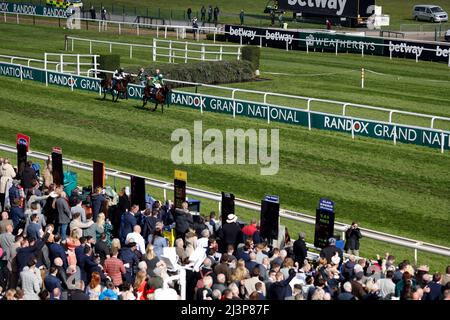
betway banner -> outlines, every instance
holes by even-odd
[[[327,114],[316,112],[310,112],[311,128],[343,132],[356,135],[393,141],[394,139],[399,142],[431,147],[436,148],[440,148],[443,141],[445,150],[450,150],[450,132],[423,128],[389,124],[390,123],[371,121]],[[205,95],[172,91],[169,98],[170,103],[185,106],[199,110],[223,113],[238,116],[245,116],[259,119],[280,122],[308,127],[308,112],[303,110],[240,100],[235,100]]]
[[[23,3],[16,3],[0,2],[0,13],[14,13],[32,15],[41,15],[45,16],[54,17],[66,18],[71,15],[70,10],[66,9],[57,8],[53,7],[36,5]]]
[[[278,0],[279,8],[283,10],[328,16],[347,17],[358,17],[358,13],[362,17],[370,16],[368,7],[375,4],[375,0]]]
[[[310,50],[319,49],[329,51],[335,51],[337,46],[339,52],[348,52],[361,53],[362,49],[366,54],[383,55],[383,39],[349,35],[328,33],[304,32],[299,32],[299,38],[305,41],[300,41],[300,48],[305,49],[307,45]]]
[[[384,55],[387,56],[399,57],[413,59],[424,60],[435,61],[448,62],[450,54],[450,45],[439,43],[416,42],[401,40],[390,40],[386,39],[384,42],[385,46]]]
[[[225,29],[226,37],[227,41],[234,42],[240,42],[242,36],[242,44],[252,44],[280,48],[286,48],[286,41],[290,49],[296,49],[298,46],[298,40],[293,40],[299,37],[297,32],[275,29],[269,29],[248,27],[231,25],[225,25]]]

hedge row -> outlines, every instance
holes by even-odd
[[[217,84],[238,82],[251,81],[254,75],[252,62],[244,60],[237,60],[233,61],[203,62],[196,62],[184,64],[151,64],[144,69],[152,74],[153,74],[156,68],[159,68],[165,79],[172,79],[182,81],[195,82],[209,84]],[[134,68],[126,68],[126,72],[136,73],[139,69],[139,67]],[[183,86],[179,84],[174,84],[172,87]]]

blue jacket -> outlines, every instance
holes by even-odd
[[[138,266],[139,262],[139,260],[135,252],[130,249],[132,248],[125,248],[121,249],[119,253],[118,258],[123,261],[124,264],[129,264],[131,268],[126,268],[127,272],[133,273],[132,272],[132,270]]]
[[[62,291],[61,281],[56,277],[50,274],[47,276],[46,276],[44,281],[45,287],[51,294],[54,288],[58,288]]]
[[[88,283],[91,277],[92,272],[96,269],[98,265],[97,264],[91,256],[88,256],[84,254],[85,255],[81,256],[79,262],[77,259],[77,264],[80,268],[81,274],[81,280],[82,280],[86,283]]]
[[[11,205],[13,204],[14,200],[14,199],[19,198],[21,197],[20,190],[20,189],[13,185],[12,185],[9,190],[9,197]]]
[[[26,234],[28,238],[40,239],[40,230],[42,230],[40,225],[37,223],[33,223],[35,222],[28,224],[27,232]]]
[[[11,219],[12,219],[14,228],[18,228],[17,227],[19,224],[20,220],[25,220],[26,218],[26,216],[22,208],[14,206],[12,206],[10,211]]]
[[[290,281],[294,278],[295,274],[293,273],[285,280],[272,283],[269,289],[268,295],[268,299],[273,300],[283,300],[287,297],[292,295],[292,290],[290,284],[289,286]]]
[[[110,289],[107,289],[102,292],[99,297],[99,300],[105,300],[105,298],[108,298],[108,300],[118,300],[118,296],[117,293]]]
[[[62,259],[64,269],[67,269],[68,265],[67,256],[64,249],[60,244],[56,243],[52,243],[48,245],[49,254],[49,258],[52,266],[53,264],[54,266],[54,259],[58,257]]]
[[[93,194],[91,198],[91,204],[92,208],[93,220],[96,221],[98,215],[101,210],[104,200],[105,202],[105,197],[101,194]]]
[[[135,217],[132,213],[128,212],[127,212],[122,215],[122,217],[120,229],[120,233],[121,241],[124,242],[128,233],[132,233],[134,227],[137,223],[137,221]]]
[[[36,267],[38,267],[42,265],[42,249],[47,241],[50,234],[46,233],[42,239],[38,239],[33,246],[30,246],[22,248],[18,248],[17,251],[16,260],[19,273],[26,266],[28,262],[31,257],[38,257]]]
[[[251,275],[252,273],[254,268],[259,266],[259,264],[255,261],[250,261],[250,260],[245,262],[245,266],[249,271]]]

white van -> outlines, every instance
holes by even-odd
[[[433,22],[447,22],[448,20],[448,15],[441,7],[434,5],[418,5],[414,6],[412,15],[413,19],[417,20],[421,20]]]

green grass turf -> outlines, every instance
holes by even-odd
[[[328,197],[337,202],[337,220],[347,222],[358,220],[362,226],[448,246],[450,202],[448,196],[450,185],[450,157],[448,153],[442,155],[436,150],[408,145],[393,146],[390,142],[359,138],[354,142],[349,135],[315,130],[310,132],[300,127],[272,124],[270,128],[280,128],[280,172],[274,177],[259,176],[259,169],[254,166],[180,166],[189,171],[189,184],[217,192],[231,190],[239,197],[259,201],[264,194],[280,194],[282,207],[313,214],[319,197]],[[0,78],[0,141],[13,144],[16,131],[22,131],[32,136],[32,149],[48,152],[53,145],[63,146],[65,156],[89,162],[93,159],[105,160],[108,166],[171,181],[175,167],[170,160],[170,152],[174,144],[170,140],[171,131],[182,126],[192,130],[194,120],[203,119],[205,128],[269,128],[264,122],[242,118],[232,119],[224,115],[208,114],[200,115],[191,110],[173,107],[163,114],[147,112],[136,108],[137,102],[129,101],[115,104],[97,100],[95,94],[80,92],[71,93],[69,89],[52,87],[46,88],[41,84]],[[333,54],[291,52],[265,48],[262,52],[261,70],[266,81],[235,84],[231,86],[350,101],[449,116],[449,74],[445,64],[396,59],[390,61],[384,58],[342,54],[336,58]],[[63,49],[63,30],[52,27],[35,27],[0,24],[2,35],[1,53],[42,57],[42,51],[53,52]],[[79,30],[76,35],[142,43],[143,37],[119,36]],[[389,75],[367,78],[367,89],[359,91],[357,71],[361,66]],[[384,251],[387,246],[367,240],[365,254]],[[130,59],[122,57],[126,65],[143,64],[145,58]],[[274,76],[263,72],[284,72],[292,76]],[[312,231],[311,227],[299,226],[291,222],[293,231],[303,228]],[[440,266],[445,265],[445,258],[432,258]],[[334,75],[314,76],[318,73],[338,73]],[[411,259],[411,251],[402,249],[405,255]],[[255,98],[250,95],[240,96],[244,98]]]

